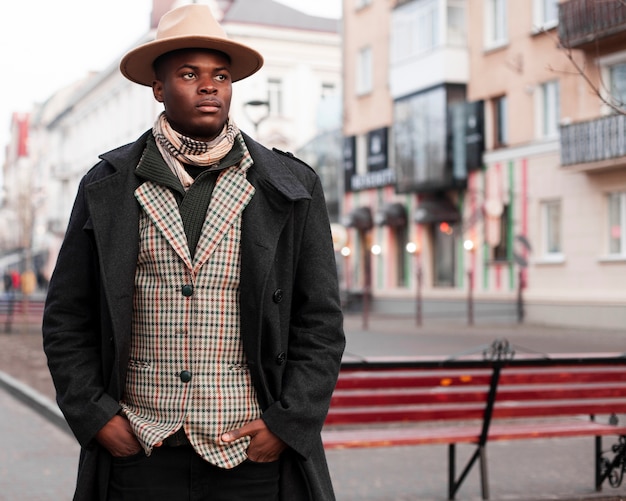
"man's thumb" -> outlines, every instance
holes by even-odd
[[[224,442],[230,442],[234,441],[238,439],[240,434],[238,430],[234,430],[227,432],[222,435],[221,438]]]

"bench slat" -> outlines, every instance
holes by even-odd
[[[460,425],[433,428],[427,427],[376,428],[360,429],[325,428],[322,433],[324,447],[328,449],[397,446],[463,443],[477,443],[480,435],[480,425]],[[626,426],[615,426],[588,421],[578,420],[567,422],[502,425],[492,425],[488,437],[488,441],[493,441],[591,436],[621,435],[626,433]]]
[[[487,387],[453,387],[444,389],[440,388],[428,389],[395,388],[372,390],[349,390],[341,389],[334,392],[331,402],[331,407],[369,406],[450,403],[487,402]],[[497,402],[513,401],[553,400],[561,400],[621,398],[626,397],[626,384],[605,383],[601,384],[594,383],[589,385],[576,384],[566,387],[562,385],[543,386],[505,387],[499,389],[497,396]]]

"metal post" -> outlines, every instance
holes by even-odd
[[[468,292],[467,305],[468,325],[474,325],[474,319],[473,296],[473,287],[474,275],[473,270],[468,270],[467,274],[468,276]]]
[[[517,319],[518,323],[523,323],[525,314],[524,307],[523,299],[524,277],[523,270],[520,268],[518,272],[518,279],[517,302]]]
[[[417,289],[416,296],[416,325],[421,327],[422,323],[422,297],[421,293],[422,285],[422,271],[420,263],[418,261],[417,266],[416,277],[417,281],[416,284]]]
[[[363,295],[363,317],[362,319],[363,323],[362,325],[364,330],[368,330],[368,324],[370,309],[370,295],[372,278],[371,275],[371,258],[369,252],[365,252],[364,272],[365,274],[364,279],[365,279]]]

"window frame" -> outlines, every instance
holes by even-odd
[[[626,51],[621,51],[598,59],[598,65],[600,66],[601,80],[602,84],[600,87],[601,98],[605,101],[602,105],[601,111],[604,116],[617,113],[618,112],[606,103],[612,103],[619,104],[612,98],[611,83],[611,71],[613,67],[626,64]],[[626,111],[626,102],[623,107]]]
[[[607,255],[611,258],[626,258],[626,191],[616,191],[614,192],[607,193],[607,245]],[[618,243],[619,249],[615,252],[611,250],[613,237],[612,236],[613,230],[611,204],[611,199],[618,199],[617,215],[618,219],[617,224],[619,231]]]
[[[282,78],[267,78],[267,98],[269,105],[269,115],[273,117],[279,117],[283,116],[284,111],[284,88]]]
[[[493,149],[497,149],[507,147],[509,143],[508,110],[508,100],[506,95],[502,95],[493,98],[491,101],[492,111],[492,123],[493,135],[492,139]]]
[[[537,117],[536,129],[537,131],[536,136],[541,139],[554,139],[559,137],[560,133],[560,89],[559,80],[551,80],[539,84],[536,103]]]
[[[507,44],[509,40],[508,19],[507,20],[508,9],[507,0],[484,0],[485,12],[485,29],[484,33],[485,41],[485,45],[487,49],[492,49],[501,47]]]
[[[562,230],[563,219],[562,214],[562,203],[560,199],[549,199],[541,202],[541,260],[544,262],[564,262]],[[558,208],[556,227],[553,219],[554,215],[551,209]],[[551,249],[554,240],[556,240],[556,249]]]
[[[544,30],[548,30],[554,28],[558,25],[558,8],[559,0],[533,0],[533,24],[534,22],[533,31],[536,33]],[[548,10],[553,10],[554,15],[551,19],[548,14]]]
[[[362,96],[370,94],[373,90],[373,70],[374,66],[373,61],[373,51],[372,46],[368,45],[358,49],[356,61],[356,96]]]

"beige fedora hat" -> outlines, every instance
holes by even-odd
[[[155,78],[153,64],[158,57],[170,51],[181,49],[194,48],[218,50],[228,55],[231,61],[231,75],[234,82],[252,75],[263,66],[263,57],[256,51],[242,44],[233,41],[228,38],[224,30],[214,18],[208,5],[200,4],[190,4],[172,10],[163,15],[158,26],[155,40],[144,44],[128,52],[122,59],[120,65],[120,71],[125,77],[134,82],[147,86],[151,86]]]

